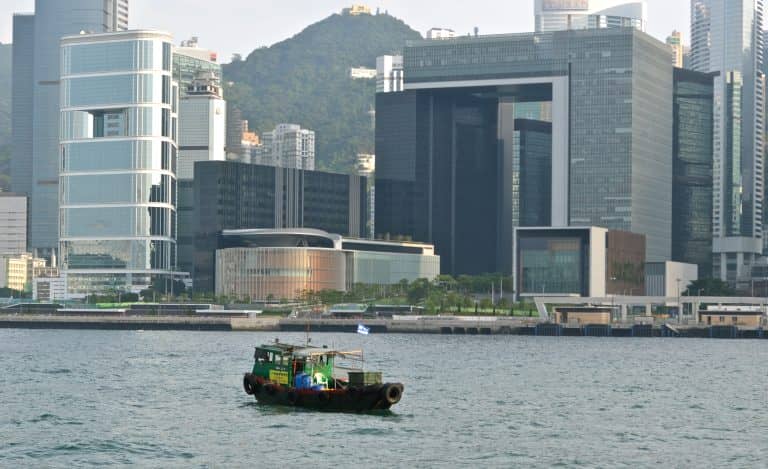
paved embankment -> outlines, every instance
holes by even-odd
[[[244,317],[120,315],[14,315],[0,315],[0,328],[55,329],[155,330],[228,331],[356,332],[361,321],[374,333],[401,333],[475,335],[513,335],[583,337],[669,337],[747,339],[768,339],[768,330],[725,326],[680,325],[666,324],[564,325],[538,322],[530,318],[492,317],[416,317],[405,319],[369,319],[362,321],[354,319],[316,319],[282,318],[268,316]]]

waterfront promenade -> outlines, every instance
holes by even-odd
[[[505,317],[416,316],[387,319],[314,319],[267,316],[238,317],[129,315],[121,316],[88,314],[78,315],[0,314],[0,328],[45,329],[159,330],[202,331],[242,331],[301,332],[309,330],[315,332],[356,332],[358,324],[362,322],[374,333],[440,334],[449,335],[506,335],[584,337],[657,337],[751,339],[768,339],[768,332],[762,329],[732,326],[710,326],[695,324],[680,325],[672,323],[639,324],[619,323],[608,325],[582,325],[541,322],[533,318]]]

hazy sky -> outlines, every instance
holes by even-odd
[[[130,27],[161,29],[173,33],[176,42],[194,35],[200,37],[200,46],[218,51],[222,62],[228,62],[233,53],[247,54],[257,47],[270,45],[298,33],[305,27],[353,3],[366,3],[359,0],[131,0]],[[403,20],[422,34],[431,27],[447,27],[462,34],[469,33],[476,25],[483,34],[533,31],[533,0],[379,0],[367,3],[373,9],[378,7]],[[649,33],[662,40],[674,29],[683,31],[686,43],[689,32],[689,0],[647,0],[649,7]],[[0,0],[0,42],[9,43],[12,38],[12,13],[17,12],[30,12],[34,10],[34,0]]]

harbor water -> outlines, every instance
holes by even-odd
[[[386,380],[405,383],[404,399],[386,415],[335,414],[260,406],[242,391],[242,374],[252,366],[253,346],[279,337],[283,342],[304,342],[305,334],[206,332],[155,332],[0,329],[0,467],[74,467],[109,464],[154,467],[534,467],[768,467],[768,342],[761,340],[634,339],[492,336],[312,334],[312,344],[365,350],[366,368],[382,371]]]

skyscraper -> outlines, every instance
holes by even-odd
[[[511,271],[516,206],[519,202],[519,226],[528,220],[538,224],[542,219],[528,216],[535,211],[553,226],[599,226],[647,235],[649,260],[668,260],[671,254],[672,173],[672,67],[667,45],[632,27],[456,38],[442,41],[413,41],[404,50],[405,91],[398,93],[378,93],[376,97],[376,232],[380,235],[409,236],[418,241],[434,243],[441,258],[443,273],[458,274]],[[539,116],[530,103],[540,110],[545,102],[550,125],[534,125],[518,117],[520,108]],[[539,184],[515,184],[522,176]],[[549,203],[549,214],[537,208]]]
[[[277,167],[315,170],[315,131],[303,129],[297,124],[279,124],[273,131],[263,133],[261,146],[257,149],[253,163]]]
[[[643,1],[611,0],[534,0],[535,16],[535,31],[540,32],[575,29],[592,29],[599,28],[632,27],[645,32],[647,21],[647,4]]]
[[[678,68],[682,68],[684,60],[684,47],[682,41],[682,34],[678,31],[673,31],[670,36],[668,36],[666,40],[666,44],[670,47],[671,51],[673,65]]]
[[[176,270],[176,175],[177,89],[172,79],[171,36],[160,31],[133,31],[65,36],[61,42],[61,70],[60,213],[61,259],[71,296],[108,291],[140,291],[159,279],[169,279]]]
[[[58,245],[58,197],[59,167],[58,152],[59,130],[59,73],[60,41],[63,36],[85,32],[102,32],[128,29],[129,0],[35,0],[35,15],[22,15],[14,17],[14,27],[20,30],[14,33],[14,97],[18,96],[15,106],[29,106],[20,115],[13,118],[13,146],[14,190],[28,194],[30,198],[30,247],[37,250],[41,255],[51,257]]]
[[[748,280],[755,260],[763,251],[763,225],[762,220],[764,189],[764,75],[762,69],[764,0],[691,0],[692,67],[698,71],[719,73],[714,82],[714,115],[713,248],[714,252],[713,267],[715,276],[733,283]]]

